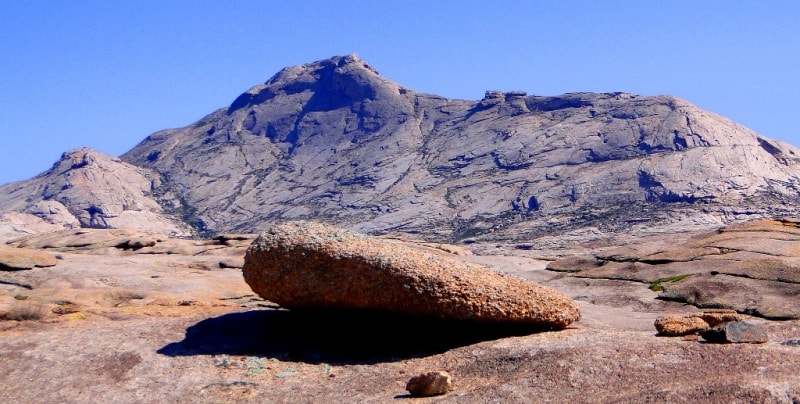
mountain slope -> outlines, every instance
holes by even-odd
[[[158,132],[121,157],[124,161],[160,172],[169,186],[195,209],[195,224],[208,231],[255,231],[265,222],[309,217],[373,232],[400,231],[454,239],[508,230],[508,237],[530,236],[560,227],[588,225],[624,225],[624,221],[658,222],[688,215],[703,223],[736,220],[736,212],[757,216],[792,211],[800,178],[800,151],[790,145],[766,138],[723,117],[699,109],[682,100],[668,96],[644,97],[621,93],[606,94],[576,93],[553,97],[528,96],[520,92],[488,92],[481,101],[452,100],[416,92],[384,79],[354,54],[285,69],[237,98],[229,107],[218,110],[189,127]]]

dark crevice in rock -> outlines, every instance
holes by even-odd
[[[33,286],[24,283],[12,281],[0,280],[0,284],[19,287],[28,290],[33,290]]]
[[[532,166],[533,162],[528,161],[524,162],[506,162],[502,161],[499,154],[495,152],[491,153],[494,162],[497,167],[504,170],[512,171],[524,169],[528,168]]]
[[[673,141],[673,143],[675,150],[682,150],[687,148],[688,146],[687,142],[685,138],[681,137],[677,130],[676,132],[675,130]]]
[[[779,163],[784,165],[788,165],[788,161],[786,157],[781,150],[777,147],[764,138],[758,137],[757,139],[759,146],[775,158]]]
[[[755,276],[750,274],[740,273],[733,273],[725,271],[712,271],[711,274],[714,275],[724,275],[755,280],[758,280],[775,282],[791,284],[800,284],[800,281],[790,279],[780,278],[771,278]]]
[[[623,281],[635,283],[640,284],[649,285],[651,282],[641,279],[634,278],[621,275],[615,277],[611,276],[594,276],[582,275],[579,273],[572,273],[567,276],[576,278],[585,279],[601,280],[616,281]],[[557,272],[564,272],[562,271],[554,271]]]

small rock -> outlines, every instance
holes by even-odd
[[[766,331],[760,326],[750,323],[742,321],[725,323],[713,328],[701,332],[701,336],[708,342],[715,343],[764,343],[768,341],[768,337]]]
[[[411,396],[418,397],[434,396],[449,393],[452,389],[452,379],[450,374],[445,371],[432,371],[414,377],[409,380],[406,386],[406,390],[410,393]]]
[[[657,319],[654,324],[660,335],[667,336],[681,336],[696,333],[700,331],[706,330],[709,328],[709,324],[702,318],[692,316],[688,317],[666,316]]]
[[[51,310],[54,314],[61,315],[75,313],[80,311],[80,306],[73,303],[65,302],[66,303],[60,304]]]
[[[718,310],[707,310],[702,313],[698,315],[694,315],[694,317],[698,317],[703,319],[711,327],[715,327],[723,323],[730,322],[741,321],[745,318],[734,310],[724,309],[720,309]]]

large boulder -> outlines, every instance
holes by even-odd
[[[484,266],[460,261],[447,254],[414,248],[404,242],[361,235],[337,228],[306,222],[294,222],[274,227],[260,235],[247,251],[243,271],[246,282],[262,297],[289,309],[349,309],[372,310],[451,319],[529,324],[562,329],[580,318],[579,308],[568,297],[554,290],[517,278],[501,275]]]

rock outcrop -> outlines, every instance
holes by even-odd
[[[701,308],[727,309],[771,319],[800,319],[800,308],[795,300],[800,293],[800,220],[787,218],[781,220],[763,220],[727,226],[715,232],[697,235],[682,243],[643,243],[624,247],[598,248],[591,256],[568,257],[550,264],[548,268],[561,272],[568,272],[571,277],[590,279],[612,279],[646,283],[653,290],[658,292],[661,299],[685,302]],[[722,318],[726,318],[724,313],[717,313]]]
[[[501,275],[486,267],[457,260],[446,255],[420,250],[400,242],[361,235],[337,228],[306,222],[295,222],[276,226],[262,233],[247,251],[243,272],[246,282],[262,297],[289,309],[342,309],[376,311],[447,319],[528,324],[562,329],[580,318],[580,313],[576,304],[559,292],[521,279]]]
[[[16,248],[0,246],[0,270],[12,270],[31,269],[37,267],[46,267],[55,266],[58,262],[56,258],[48,253],[30,249],[22,248]]]
[[[30,251],[49,256],[49,254],[38,250],[99,255],[163,255],[218,256],[215,268],[242,268],[244,261],[244,253],[257,235],[243,234],[224,234],[208,240],[195,240],[171,238],[166,235],[129,229],[75,229],[30,235],[11,240],[7,244],[14,247],[9,249],[15,251]]]

